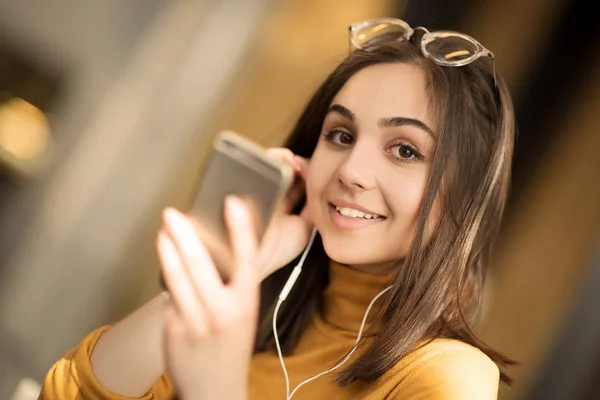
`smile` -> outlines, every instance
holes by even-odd
[[[369,213],[355,208],[338,206],[330,203],[329,205],[330,215],[330,221],[334,227],[341,231],[353,231],[368,227],[375,224],[385,221],[387,217],[372,213]]]
[[[376,214],[372,214],[366,213],[362,211],[350,208],[335,206],[335,210],[340,214],[345,217],[353,218],[366,219],[382,219],[385,217]]]

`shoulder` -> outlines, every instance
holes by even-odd
[[[499,371],[497,366],[488,356],[478,349],[458,340],[438,339],[421,346],[402,360],[388,372],[396,383],[395,390],[403,398],[421,398],[479,400],[496,399],[499,381]]]

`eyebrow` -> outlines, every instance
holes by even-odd
[[[417,119],[406,117],[392,117],[388,118],[383,118],[378,121],[378,126],[382,128],[390,127],[413,126],[418,128],[428,133],[431,137],[435,138],[435,135],[432,129],[422,121]],[[327,112],[334,112],[351,121],[354,122],[356,118],[354,113],[347,108],[339,104],[332,104]]]

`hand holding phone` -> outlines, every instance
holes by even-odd
[[[261,265],[265,265],[266,274],[290,261],[298,255],[306,244],[311,229],[304,216],[290,215],[293,207],[304,195],[304,182],[302,176],[306,170],[307,162],[296,157],[288,149],[279,149],[265,150],[246,139],[232,132],[222,132],[217,136],[212,153],[206,165],[190,214],[197,224],[199,236],[211,254],[223,279],[227,281],[231,273],[232,261],[229,240],[225,223],[223,210],[225,198],[230,194],[242,199],[252,212],[257,237],[261,245]]]
[[[227,230],[225,226],[223,209],[226,196],[232,194],[246,200],[248,204],[253,204],[256,235],[260,242],[258,258],[259,274],[261,280],[290,262],[300,254],[308,242],[312,227],[306,208],[298,215],[293,213],[299,202],[305,197],[305,180],[308,169],[308,160],[294,155],[288,148],[274,148],[265,150],[237,135],[230,132],[222,132],[215,141],[214,149],[207,163],[188,217],[196,227],[196,233],[211,255],[220,275],[225,282],[229,279],[233,260]],[[161,275],[161,286],[166,289],[163,279]]]
[[[299,203],[305,199],[306,191],[306,181],[308,172],[309,160],[295,155],[288,148],[271,148],[266,151],[270,157],[281,160],[291,166],[296,174],[296,178],[281,204],[278,211],[274,215],[262,241],[259,256],[259,262],[261,269],[262,280],[278,269],[288,264],[301,254],[308,243],[313,227],[313,223],[306,203],[303,204],[302,209],[298,210]]]

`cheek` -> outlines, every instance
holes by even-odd
[[[306,181],[306,193],[308,210],[314,221],[317,221],[323,216],[319,214],[323,212],[321,205],[330,184],[334,179],[337,166],[334,157],[331,157],[326,150],[322,148],[320,143],[314,153],[310,161]]]
[[[426,183],[426,176],[406,176],[401,179],[397,179],[394,184],[385,185],[386,191],[384,195],[392,212],[394,219],[401,222],[405,225],[413,225],[416,221],[421,203],[424,194]],[[400,184],[397,182],[403,182]]]
[[[427,173],[420,177],[417,176],[400,180],[404,183],[399,186],[387,186],[393,189],[385,193],[386,199],[394,199],[394,201],[390,200],[389,206],[392,211],[394,218],[392,228],[394,232],[391,236],[402,238],[402,244],[401,248],[404,253],[403,257],[410,246],[416,227],[421,205],[427,184]],[[435,199],[429,215],[424,236],[424,242],[429,242],[439,223],[441,211],[441,205],[439,197]]]
[[[307,206],[310,214],[313,220],[318,220],[319,215],[317,215],[318,209],[317,205],[318,205],[327,184],[326,174],[322,173],[317,173],[317,171],[322,171],[323,167],[319,162],[319,158],[314,156],[313,157],[310,162],[306,179],[306,192]]]
[[[318,219],[318,215],[316,213],[319,196],[322,191],[320,182],[314,176],[309,173],[306,179],[306,204],[310,215],[312,220],[314,221]]]

